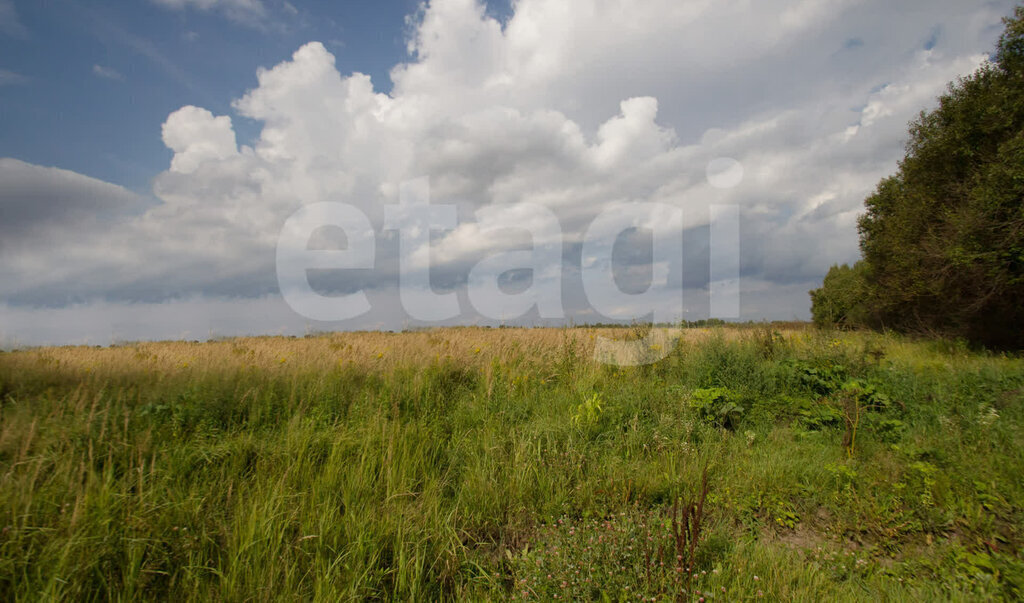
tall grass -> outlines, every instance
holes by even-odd
[[[449,329],[403,334],[355,333],[304,338],[248,338],[201,344],[151,343],[105,348],[42,348],[0,354],[0,599],[444,600],[589,598],[596,599],[846,599],[995,598],[1020,596],[1023,588],[1024,360],[888,336],[763,329],[688,330],[668,358],[654,365],[620,369],[591,361],[595,329]],[[693,577],[677,580],[682,563],[672,552],[672,504],[693,494],[707,464],[709,487]],[[844,426],[836,414],[839,387],[886,402],[884,409],[867,413],[851,457],[842,446]]]

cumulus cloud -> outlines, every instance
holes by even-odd
[[[614,203],[655,202],[682,208],[682,281],[693,318],[707,311],[708,205],[729,203],[740,207],[743,318],[808,316],[807,292],[832,264],[857,258],[855,221],[865,197],[901,157],[907,122],[944,90],[945,83],[978,67],[998,32],[999,17],[1012,8],[1008,2],[972,6],[950,0],[922,3],[919,9],[896,12],[879,0],[848,0],[750,3],[653,1],[643,4],[537,0],[520,0],[505,23],[496,21],[474,0],[435,0],[417,16],[409,41],[410,60],[391,69],[392,91],[386,95],[363,73],[339,73],[333,55],[319,42],[306,43],[288,59],[257,74],[258,84],[231,105],[238,115],[263,124],[252,145],[238,145],[231,117],[189,105],[172,113],[163,124],[162,139],[174,156],[153,184],[160,204],[106,229],[79,229],[48,249],[4,248],[6,271],[0,294],[12,304],[54,299],[160,300],[193,296],[258,298],[275,294],[274,248],[283,220],[305,204],[332,200],[358,205],[380,230],[386,204],[398,202],[399,184],[415,177],[429,176],[432,202],[457,204],[461,224],[414,252],[431,260],[434,286],[460,289],[469,268],[487,252],[523,246],[522,231],[501,236],[473,225],[475,211],[494,205],[534,202],[558,215],[565,243],[566,307],[570,314],[589,315],[579,284],[581,237],[595,214]],[[337,293],[364,287],[393,300],[398,252],[395,237],[386,232],[377,241],[377,269],[368,274],[316,277],[322,290]],[[640,236],[618,261],[632,290],[641,291],[650,268]],[[168,5],[228,10],[213,0],[159,0]],[[707,176],[723,165],[733,166],[729,182]],[[54,267],[44,274],[26,272],[30,266]],[[387,321],[389,316],[374,314],[369,325]],[[529,226],[525,217],[510,226]]]
[[[186,106],[169,115],[162,128],[163,143],[174,152],[169,171],[186,174],[193,172],[205,162],[221,161],[237,154],[236,141],[230,118],[226,116],[215,117],[207,110],[191,106]]]

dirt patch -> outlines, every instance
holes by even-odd
[[[804,550],[813,548],[836,542],[828,534],[811,528],[800,523],[795,529],[776,534],[774,540],[790,548]]]

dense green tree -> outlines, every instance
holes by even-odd
[[[813,321],[818,326],[847,328],[864,324],[867,319],[863,302],[865,294],[865,266],[863,262],[858,262],[852,267],[846,264],[832,266],[825,278],[822,288],[811,291]]]
[[[935,110],[924,112],[911,124],[907,151],[896,174],[881,181],[875,193],[866,200],[866,212],[858,222],[864,266],[845,274],[831,272],[822,289],[812,292],[812,312],[817,320],[841,308],[845,322],[900,330],[933,332],[966,338],[976,343],[999,347],[1024,347],[1024,7],[1018,7],[1007,25],[992,58],[971,75],[951,84]],[[860,302],[848,295],[852,289],[861,291]],[[853,306],[835,306],[852,300]]]

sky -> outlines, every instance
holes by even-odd
[[[969,74],[988,58],[1014,2],[958,0],[641,0],[568,0],[355,2],[254,0],[0,0],[0,345],[83,344],[360,329],[398,329],[439,324],[556,324],[649,318],[808,319],[808,290],[818,286],[830,266],[858,259],[856,218],[880,179],[894,172],[903,153],[908,123],[957,77]],[[318,206],[349,207],[364,219],[302,230],[297,249],[348,249],[348,261],[297,268],[298,280],[281,276],[285,227]],[[364,300],[365,311],[349,317],[345,301]],[[405,207],[418,190],[430,209]],[[607,220],[625,207],[620,229]],[[432,228],[413,217],[440,219]],[[716,305],[716,290],[730,298]]]

